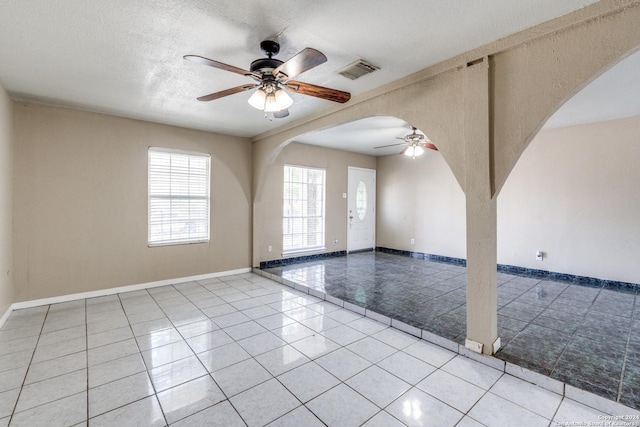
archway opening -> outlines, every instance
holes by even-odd
[[[640,250],[640,199],[637,194],[640,170],[637,166],[640,155],[640,102],[637,98],[640,88],[636,75],[640,62],[640,51],[622,60],[576,94],[552,115],[527,147],[512,170],[498,197],[498,270],[513,272],[525,277],[503,276],[499,292],[498,327],[504,346],[497,356],[606,397],[635,407],[639,404],[632,391],[637,378],[632,375],[638,368],[637,363],[624,363],[626,355],[637,352],[637,348],[628,346],[628,337],[637,335],[640,331],[630,323],[635,289],[640,280],[640,266],[637,261]],[[602,368],[586,372],[575,368],[588,365]],[[536,352],[527,352],[534,345]]]

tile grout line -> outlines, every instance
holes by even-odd
[[[626,365],[628,358],[629,346],[631,339],[633,324],[635,317],[636,312],[638,308],[638,291],[634,296],[634,305],[629,325],[629,330],[627,336],[627,342],[626,340],[625,350],[620,378],[616,402],[620,402],[622,395],[623,382],[626,370]]]
[[[30,359],[25,372],[24,377],[20,386],[20,390],[19,392],[11,414],[9,418],[9,426],[14,418],[19,400],[25,386],[25,382],[29,372],[34,357],[37,349],[38,344],[40,340],[51,306],[49,305],[46,313],[42,322],[42,326],[41,326],[39,334]]]

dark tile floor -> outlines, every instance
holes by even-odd
[[[637,291],[623,291],[498,273],[498,330],[503,347],[495,356],[634,408],[640,408],[640,298]],[[271,273],[308,286],[344,300],[460,343],[464,343],[466,326],[466,271],[463,267],[377,252],[364,252],[346,256],[267,269]]]

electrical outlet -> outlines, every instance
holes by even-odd
[[[268,252],[272,252],[272,245],[268,245]]]
[[[415,239],[413,238],[411,238],[410,243],[412,245],[416,244],[415,243]]]
[[[541,251],[537,251],[536,254],[536,260],[542,261],[543,260],[543,256],[545,254]]]
[[[333,241],[334,245],[338,244],[338,239],[334,239],[334,243]]]

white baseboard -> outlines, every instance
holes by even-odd
[[[13,303],[0,319],[0,328],[3,326],[13,310],[28,308],[76,300],[81,299],[98,297],[139,290],[187,282],[251,272],[252,268],[241,268],[243,269],[230,270],[226,271],[172,279],[168,279],[157,281],[125,286],[72,294],[21,302]]]

